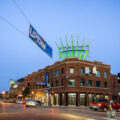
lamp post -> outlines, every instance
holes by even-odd
[[[32,100],[34,97],[34,91],[30,92],[32,93]]]
[[[118,92],[118,102],[120,102],[120,92]]]
[[[3,98],[4,100],[5,98],[5,96],[6,92],[4,91],[2,92]]]

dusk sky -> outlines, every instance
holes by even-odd
[[[63,37],[62,38],[63,43],[65,43],[65,34],[67,34],[68,40],[69,42],[70,40],[71,31],[73,35],[73,40],[77,41],[77,33],[80,32],[80,41],[82,41],[84,36],[86,36],[85,42],[88,43],[90,42],[91,38],[93,38],[92,42],[90,46],[90,60],[92,61],[96,60],[111,65],[111,74],[117,74],[120,70],[120,64],[119,66],[120,58],[120,0],[16,0],[16,2],[27,17],[31,23],[37,31],[53,49],[53,60],[45,53],[35,44],[34,44],[30,38],[25,36],[17,31],[0,19],[0,92],[4,90],[9,90],[9,80],[12,79],[16,80],[23,77],[48,65],[52,65],[55,61],[59,60],[58,51],[55,42],[56,40],[59,45],[60,43],[59,37]],[[27,35],[29,35],[29,24],[17,8],[12,0],[0,0],[0,17],[2,17],[22,31]]]

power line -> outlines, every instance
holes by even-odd
[[[25,14],[16,2],[17,1],[13,0],[13,2],[21,13],[29,24],[31,24],[29,20]],[[54,50],[54,51],[59,57],[59,54]]]
[[[18,32],[22,34],[23,35],[28,38],[29,36],[18,28],[14,25],[6,20],[6,19],[1,16],[0,15],[0,19],[10,26]],[[59,55],[54,49],[54,53],[56,53],[59,57]]]
[[[30,24],[30,22],[26,15],[25,14],[21,9],[18,4],[17,4],[15,0],[13,0],[13,2],[21,13],[29,24]]]
[[[26,34],[14,25],[9,22],[4,18],[1,16],[0,15],[0,19],[6,23],[14,29],[25,36],[26,37],[28,37],[28,35]]]

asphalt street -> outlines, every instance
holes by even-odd
[[[88,107],[63,107],[55,106],[49,107],[45,106],[35,107],[26,107],[25,105],[12,103],[0,103],[0,120],[101,120],[108,119],[107,117],[106,119],[106,114],[105,112],[95,111],[90,110]],[[120,113],[117,112],[117,118],[115,119],[112,118],[108,120],[120,120],[119,118],[120,114],[119,116]]]

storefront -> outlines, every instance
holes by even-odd
[[[72,106],[76,106],[76,93],[68,93],[68,106],[71,105]]]
[[[59,104],[58,105],[59,94],[57,92],[54,97],[54,105],[58,106]]]
[[[86,104],[86,94],[84,93],[80,93],[80,106],[86,106],[87,102]]]

